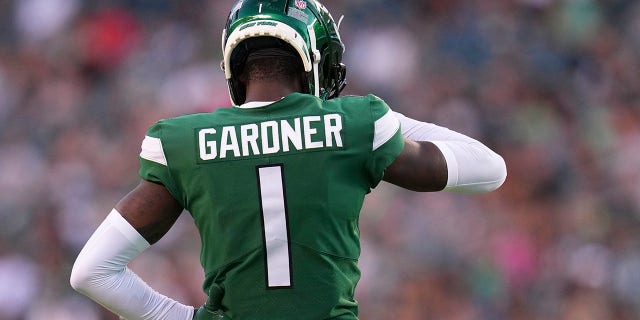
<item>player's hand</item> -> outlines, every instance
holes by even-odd
[[[227,319],[222,312],[218,310],[216,311],[212,311],[208,310],[205,306],[202,306],[196,309],[195,310],[193,320],[222,320]]]

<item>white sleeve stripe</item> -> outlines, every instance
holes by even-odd
[[[390,140],[396,133],[400,127],[400,123],[393,113],[388,111],[384,116],[379,119],[375,121],[374,130],[373,151],[377,150],[380,147]]]
[[[167,166],[167,160],[164,153],[161,141],[159,138],[150,137],[146,135],[142,143],[140,156],[141,158]]]

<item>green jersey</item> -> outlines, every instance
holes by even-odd
[[[202,241],[201,262],[205,271],[204,289],[209,297],[207,307],[222,311],[230,319],[357,319],[357,303],[354,298],[354,291],[360,275],[357,263],[360,252],[358,218],[366,194],[380,182],[387,166],[397,157],[403,147],[403,139],[399,129],[399,122],[383,101],[374,96],[340,98],[324,101],[313,96],[296,93],[270,104],[252,108],[236,107],[217,110],[213,113],[195,114],[159,121],[149,129],[142,145],[140,174],[143,179],[163,184],[193,217]]]

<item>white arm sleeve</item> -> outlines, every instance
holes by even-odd
[[[444,156],[447,164],[448,172],[448,181],[444,191],[464,193],[479,193],[493,191],[502,185],[507,175],[505,160],[499,155],[480,142],[465,135],[437,125],[414,120],[396,112],[396,117],[400,120],[402,133],[408,139],[416,141],[430,141],[438,147]]]
[[[126,267],[129,262],[149,247],[149,244],[114,208],[108,216],[90,238],[81,251],[75,262],[71,273],[70,282],[72,287],[79,292],[87,296],[123,318],[130,320],[188,320],[192,319],[194,311],[193,307],[181,304],[155,291],[134,273]]]

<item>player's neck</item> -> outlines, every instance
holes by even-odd
[[[301,91],[301,85],[294,83],[286,83],[275,81],[250,81],[246,86],[246,102],[259,101],[276,101],[292,93]]]

